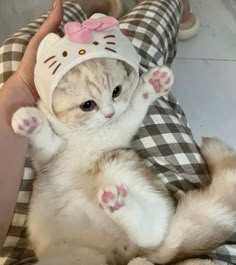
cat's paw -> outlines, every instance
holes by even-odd
[[[125,199],[127,195],[127,188],[123,184],[119,186],[113,185],[101,188],[98,192],[98,196],[97,194],[99,206],[103,209],[106,209],[112,212],[113,212],[119,209],[125,205]]]
[[[148,98],[151,93],[152,95],[154,91],[157,95],[162,96],[166,94],[170,91],[171,86],[173,85],[174,77],[173,73],[171,69],[165,66],[161,66],[160,68],[159,66],[152,69],[146,74],[143,77],[144,87],[143,96],[144,98]]]
[[[12,127],[15,133],[22,136],[26,136],[28,137],[38,132],[40,129],[42,121],[40,115],[39,111],[35,108],[31,107],[23,107],[18,110],[13,114],[12,121]]]

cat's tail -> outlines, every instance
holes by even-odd
[[[188,258],[189,257],[195,257],[207,253],[228,239],[233,233],[236,220],[236,152],[231,148],[219,140],[211,138],[206,138],[203,140],[202,151],[203,155],[209,165],[212,179],[210,185],[203,190],[197,190],[188,192],[181,200],[178,205],[176,212],[172,220],[166,237],[161,247],[154,251],[147,257],[152,263],[163,264]]]

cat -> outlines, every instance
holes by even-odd
[[[163,185],[146,167],[134,151],[130,149],[130,141],[138,129],[151,102],[158,97],[166,94],[173,82],[172,72],[166,67],[157,68],[140,79],[140,85],[134,92],[129,89],[133,81],[133,73],[129,66],[119,61],[112,59],[94,59],[83,63],[70,71],[63,77],[53,95],[52,108],[59,120],[68,126],[69,130],[62,134],[58,125],[48,121],[43,112],[36,108],[23,108],[17,111],[13,117],[12,125],[16,133],[30,137],[31,155],[36,173],[36,178],[31,203],[28,223],[30,238],[38,256],[42,261],[45,251],[52,253],[57,252],[64,256],[66,251],[56,251],[67,246],[71,250],[72,246],[76,246],[76,253],[80,249],[80,255],[74,259],[86,259],[81,263],[89,262],[93,264],[110,262],[117,263],[122,257],[124,265],[140,252],[138,246],[145,248],[160,245],[166,233],[170,218],[174,210],[171,198]],[[146,223],[142,217],[146,215]],[[58,260],[62,263],[62,256]]]
[[[20,108],[12,117],[12,128],[17,134],[28,137],[30,141],[30,150],[36,175],[30,207],[28,222],[29,236],[41,265],[59,264],[77,264],[81,265],[114,264],[122,265],[139,256],[146,257],[154,263],[165,263],[182,258],[186,258],[205,253],[225,240],[231,235],[235,221],[235,211],[232,194],[228,196],[224,190],[217,182],[219,177],[212,175],[212,183],[206,190],[189,192],[180,202],[176,210],[170,195],[158,177],[146,167],[135,151],[130,148],[130,141],[137,131],[151,103],[159,97],[167,94],[173,82],[173,72],[165,66],[152,68],[148,73],[141,76],[138,87],[133,91],[129,89],[133,81],[133,70],[124,63],[114,59],[91,59],[73,68],[62,78],[53,94],[52,108],[57,118],[49,115],[39,100],[38,108],[28,107]],[[233,176],[221,177],[235,190]],[[215,237],[215,229],[221,232],[219,237]],[[223,200],[229,196],[228,204],[224,205]],[[212,228],[211,233],[205,233],[210,226]],[[204,232],[199,236],[200,229]],[[229,155],[223,150],[223,155]],[[210,162],[212,154],[208,155]],[[215,160],[211,162],[214,168]],[[66,131],[61,124],[66,126]]]

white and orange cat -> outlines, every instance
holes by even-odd
[[[141,77],[138,87],[133,91],[129,90],[133,76],[130,68],[124,63],[114,59],[91,59],[73,68],[62,78],[53,94],[52,101],[52,108],[58,120],[66,125],[68,129],[63,133],[57,123],[47,119],[47,115],[39,102],[38,108],[26,107],[20,109],[13,115],[12,126],[16,133],[29,138],[31,154],[36,175],[30,208],[28,224],[29,235],[41,265],[75,265],[127,264],[132,258],[143,256],[156,263],[166,263],[176,259],[194,256],[205,253],[229,237],[232,233],[236,221],[234,197],[236,179],[234,166],[231,171],[213,172],[211,185],[204,191],[191,192],[184,197],[176,209],[169,194],[156,175],[151,172],[130,146],[130,141],[137,131],[151,103],[159,97],[168,93],[173,81],[173,74],[168,67],[156,67]],[[235,154],[218,142],[209,141],[205,146],[205,153],[213,168],[218,161]],[[232,193],[223,189],[222,182],[231,187]],[[215,231],[220,231],[219,235],[215,237]]]

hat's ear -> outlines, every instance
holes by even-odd
[[[93,14],[90,18],[94,18],[92,19],[97,18],[103,17],[107,16],[101,13],[97,13]]]
[[[41,42],[38,48],[37,55],[37,61],[39,58],[39,56],[42,56],[46,50],[47,51],[50,47],[52,47],[55,42],[61,39],[59,36],[54,33],[50,33],[44,37],[44,38]]]

